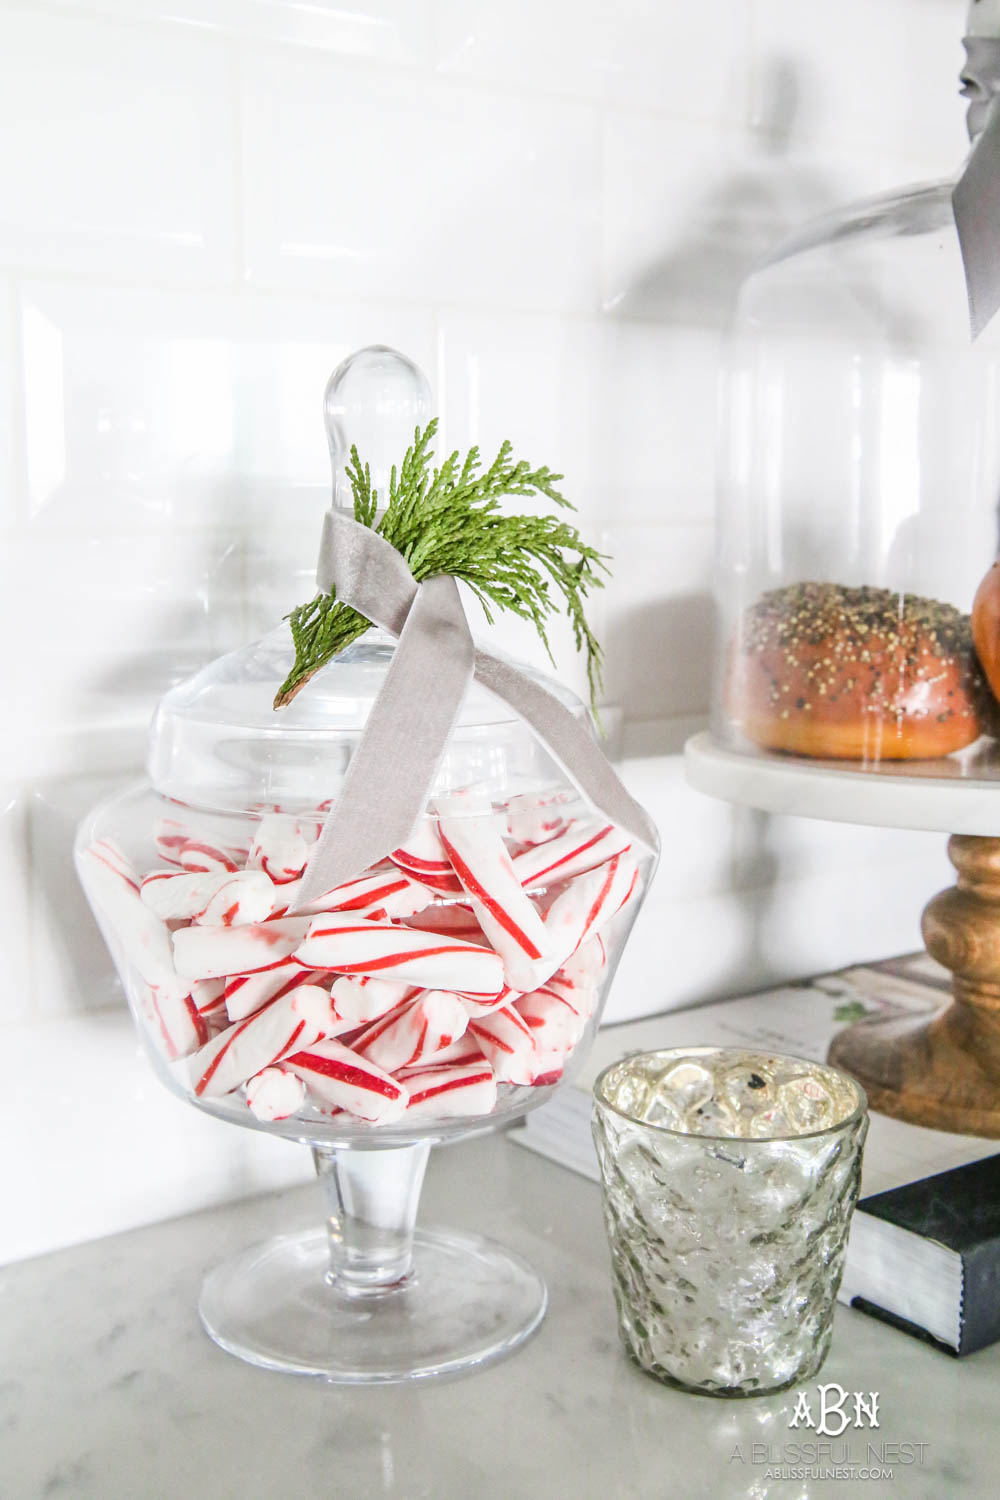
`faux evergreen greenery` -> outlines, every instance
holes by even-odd
[[[555,486],[563,476],[513,460],[511,445],[505,441],[491,466],[483,472],[478,448],[473,447],[462,462],[456,450],[437,468],[431,469],[430,445],[438,424],[434,420],[416,434],[398,469],[392,468],[387,506],[376,526],[377,494],[371,487],[370,471],[353,446],[347,472],[353,492],[355,520],[379,533],[404,556],[416,581],[446,573],[464,581],[479,599],[491,624],[493,606],[533,622],[551,658],[546,626],[552,615],[564,609],[572,622],[577,650],[586,649],[592,702],[600,685],[601,650],[585,618],[584,605],[589,590],[604,586],[601,570],[606,571],[602,555],[582,542],[576,528],[554,516],[506,515],[499,509],[502,496],[542,494],[562,508],[573,508]],[[330,593],[319,595],[289,615],[296,656],[292,670],[275,698],[275,709],[287,705],[313,674],[371,627],[371,622]]]

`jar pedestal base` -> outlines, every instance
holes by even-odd
[[[226,1351],[258,1366],[345,1383],[386,1383],[459,1373],[509,1354],[535,1332],[545,1312],[547,1296],[543,1281],[524,1260],[481,1236],[446,1230],[417,1230],[413,1237],[413,1269],[397,1286],[361,1293],[343,1290],[331,1273],[327,1230],[321,1226],[296,1235],[279,1236],[229,1258],[206,1276],[198,1308],[206,1332]]]

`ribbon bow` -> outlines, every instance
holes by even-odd
[[[971,36],[963,39],[968,59],[961,75],[963,95],[970,99],[967,120],[973,148],[951,197],[965,272],[973,340],[978,337],[1000,307],[1000,37]]]
[[[549,692],[512,665],[474,645],[455,579],[445,574],[417,583],[400,553],[375,532],[343,514],[329,511],[325,517],[316,582],[399,640],[387,676],[370,713],[338,797],[310,857],[296,905],[301,908],[373,864],[404,843],[427,804],[445,747],[472,678],[505,702],[531,726],[569,778],[600,812],[655,852],[660,844],[654,823],[627,791],[581,721]]]

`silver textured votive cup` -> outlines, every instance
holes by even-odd
[[[603,1203],[621,1337],[628,1355],[643,1369],[667,1383],[700,1393],[739,1397],[778,1391],[816,1374],[828,1353],[851,1216],[857,1199],[867,1119],[865,1094],[855,1081],[837,1069],[802,1059],[734,1048],[701,1047],[634,1054],[604,1069],[594,1085],[593,1131],[602,1173]]]

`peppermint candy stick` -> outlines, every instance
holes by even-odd
[[[505,985],[496,997],[477,998],[462,994],[459,998],[470,1018],[486,1015],[504,1006],[509,1005],[523,993]]]
[[[343,976],[332,982],[331,995],[336,1011],[345,1021],[349,1021],[354,1025],[362,1025],[377,1019],[416,994],[414,987],[405,983],[364,977],[354,979]]]
[[[590,871],[631,847],[629,837],[614,825],[594,821],[576,825],[569,833],[514,856],[513,866],[519,881],[525,888],[551,885]]]
[[[486,1061],[475,1061],[468,1063],[407,1070],[403,1076],[409,1096],[405,1119],[443,1118],[487,1115],[495,1108],[497,1097],[496,1080],[492,1069]]]
[[[322,1034],[322,1010],[330,1004],[326,992],[310,986],[303,987],[269,1002],[266,1006],[243,1021],[230,1026],[200,1049],[189,1062],[189,1076],[194,1093],[200,1097],[217,1097],[233,1091],[250,1078],[303,1046],[315,1042]]]
[[[126,855],[114,841],[104,838],[82,851],[79,859],[80,877],[90,898],[104,918],[111,936],[126,960],[156,994],[157,1001],[171,1007],[190,995],[191,984],[178,974],[174,962],[169,931],[164,921],[141,901],[138,876]]]
[[[596,986],[585,984],[571,984],[562,977],[563,970],[552,976],[544,988],[560,998],[577,1014],[585,1020],[591,1015],[596,1007],[599,992]]]
[[[139,1006],[161,1051],[170,1062],[193,1054],[211,1036],[211,1023],[199,1013],[192,995],[180,996],[168,990],[164,991],[140,981]]]
[[[201,913],[194,920],[204,926],[245,926],[262,922],[270,918],[281,901],[278,888],[263,871],[249,869],[239,871],[225,879]]]
[[[234,871],[246,861],[247,845],[235,846],[206,835],[204,831],[175,817],[159,817],[154,821],[153,836],[157,851],[167,863],[181,867],[193,873],[215,871]]]
[[[585,1030],[586,1020],[559,995],[551,990],[543,988],[531,994],[525,995],[514,1002],[514,1009],[531,1029],[536,1049],[543,1054],[558,1052],[563,1056],[576,1045]]]
[[[187,839],[181,847],[177,857],[182,869],[190,873],[235,873],[238,869],[244,852],[225,849],[211,843],[196,839]]]
[[[333,1039],[327,1039],[300,1050],[284,1059],[285,1064],[305,1083],[310,1093],[324,1103],[346,1111],[372,1124],[390,1124],[402,1117],[409,1097],[407,1088],[373,1063],[361,1057]]]
[[[545,916],[545,924],[561,955],[557,969],[585,942],[601,931],[637,890],[640,876],[635,859],[630,853],[624,852],[613,857],[608,863],[573,880],[551,905]]]
[[[193,981],[192,985],[191,998],[200,1016],[212,1023],[219,1018],[228,1025],[228,1018],[225,1001],[225,982],[221,979]]]
[[[220,887],[230,878],[230,872],[223,870],[195,873],[181,872],[176,869],[154,870],[142,879],[140,886],[141,899],[146,906],[164,921],[190,921],[203,912]]]
[[[503,967],[500,958],[488,949],[446,936],[374,921],[358,921],[343,915],[332,914],[312,918],[304,941],[294,950],[295,960],[309,967],[331,969],[342,975],[405,980],[419,987],[465,993],[478,997],[496,995],[503,988]]]
[[[247,857],[247,868],[263,870],[275,884],[285,884],[302,876],[309,854],[310,846],[297,819],[285,814],[271,814],[261,818]]]
[[[559,957],[540,915],[524,891],[492,816],[458,818],[442,817],[439,821],[440,838],[456,873],[470,899],[473,911],[489,942],[503,960],[506,983],[522,993],[536,988],[558,967]]]
[[[470,905],[460,902],[449,902],[435,897],[429,906],[405,920],[407,925],[424,930],[460,937],[467,941],[484,945],[487,941]]]
[[[455,874],[436,827],[430,818],[422,818],[414,828],[404,845],[391,852],[390,858],[396,866],[423,884],[439,892],[459,894],[463,888]]]
[[[425,1066],[429,1068],[436,1068],[454,1064],[486,1063],[485,1055],[474,1037],[468,1031],[448,1047],[435,1053]]]
[[[260,972],[235,976],[224,980],[223,996],[228,1016],[232,1022],[244,1019],[258,1010],[268,1001],[305,983],[317,983],[327,980],[327,976],[306,969],[287,958]]]
[[[342,912],[368,918],[378,915],[392,920],[411,917],[426,908],[434,898],[432,892],[390,865],[388,871],[370,873],[341,885],[295,912],[300,915],[314,915],[329,912]],[[296,908],[296,895],[303,882],[296,880],[282,886],[281,893],[286,909]]]
[[[448,1047],[465,1033],[467,1022],[466,1013],[457,995],[439,991],[425,991],[412,1000],[406,1001],[367,1027],[352,1043],[354,1051],[393,1074],[402,1068],[431,1062],[435,1054]]]
[[[294,1114],[305,1103],[306,1093],[305,1085],[296,1075],[279,1066],[270,1066],[249,1080],[246,1085],[246,1103],[255,1118],[269,1122],[283,1120]]]
[[[253,973],[269,968],[291,955],[300,944],[312,918],[285,918],[237,927],[217,927],[195,926],[180,929],[173,934],[174,962],[178,973],[190,979],[214,978]]]
[[[535,1077],[535,1046],[532,1032],[526,1021],[511,1007],[504,1007],[484,1017],[470,1019],[468,1030],[490,1063],[497,1081],[529,1085]]]
[[[605,946],[600,936],[596,935],[588,941],[584,942],[553,977],[554,980],[562,981],[572,986],[595,986],[607,965],[607,954]]]
[[[566,808],[573,795],[562,789],[547,793],[522,794],[511,798],[506,807],[507,831],[510,838],[520,844],[534,845],[544,843],[567,831],[572,821],[567,815]]]

